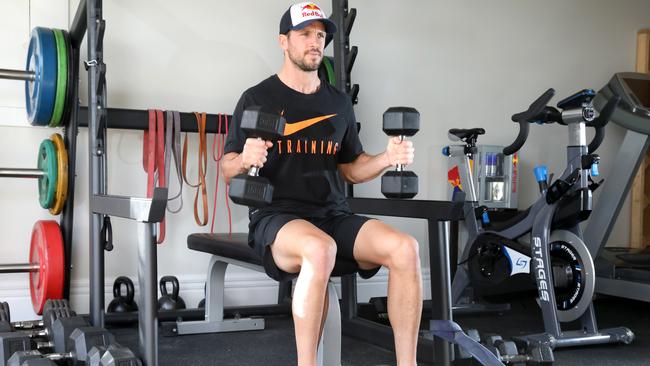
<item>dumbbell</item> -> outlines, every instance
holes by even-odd
[[[88,323],[81,316],[72,316],[65,318],[59,318],[54,321],[51,326],[39,331],[25,331],[0,333],[0,366],[7,361],[13,352],[19,350],[25,351],[32,350],[34,344],[37,349],[54,349],[55,352],[64,353],[70,349],[70,337],[74,330],[81,328],[88,327]],[[49,341],[35,341],[34,338],[45,338]]]
[[[186,305],[183,299],[179,295],[179,283],[178,279],[174,276],[163,276],[160,280],[160,290],[162,295],[158,301],[158,310],[172,310],[185,309]],[[167,285],[169,282],[172,286],[172,293],[170,294],[167,289]]]
[[[248,206],[257,207],[268,205],[272,201],[273,193],[273,187],[267,178],[258,176],[259,171],[259,167],[252,166],[249,170],[247,174],[240,174],[232,178],[230,182],[229,192],[229,196],[235,203]],[[284,135],[285,120],[282,116],[264,110],[260,107],[255,107],[247,108],[243,113],[240,127],[247,137],[268,141],[274,141]]]
[[[113,335],[103,328],[95,327],[82,327],[74,330],[70,336],[70,341],[67,347],[67,351],[47,354],[39,351],[28,351],[22,350],[14,353],[7,362],[5,366],[27,366],[39,364],[43,358],[53,361],[62,361],[80,366],[85,365],[89,366],[110,365],[139,365],[139,361],[129,349],[121,346],[115,342]],[[128,361],[127,363],[117,363]]]
[[[109,304],[107,308],[107,312],[112,313],[120,313],[138,311],[138,306],[134,299],[134,285],[131,279],[125,276],[119,276],[114,283],[113,289],[114,299]],[[122,285],[125,285],[126,292],[124,296],[122,296]]]
[[[412,136],[419,131],[420,119],[420,114],[416,109],[409,107],[390,107],[383,115],[383,131],[389,136],[399,136],[402,141],[408,136]],[[404,171],[402,165],[398,164],[395,170],[386,172],[382,177],[381,182],[381,191],[384,196],[388,198],[413,198],[418,192],[418,177],[414,172],[408,171]]]
[[[63,299],[59,300],[51,299],[44,304],[42,319],[38,320],[11,322],[9,305],[5,302],[0,302],[0,332],[9,332],[19,330],[30,330],[40,328],[49,328],[58,317],[65,318],[77,315],[70,307],[68,300]]]

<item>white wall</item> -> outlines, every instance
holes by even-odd
[[[421,178],[419,199],[446,199],[446,163],[439,151],[446,143],[447,128],[483,126],[487,131],[481,143],[506,145],[518,132],[508,116],[525,108],[549,86],[558,90],[556,100],[582,88],[601,88],[614,72],[634,70],[636,30],[650,26],[650,3],[644,0],[610,1],[605,0],[547,1],[389,1],[351,0],[349,5],[359,10],[350,41],[360,49],[352,79],[361,86],[356,118],[362,123],[361,138],[368,153],[381,152],[387,140],[381,131],[381,115],[388,106],[405,105],[416,107],[422,115],[421,131],[415,136],[416,158],[412,168]],[[282,59],[276,35],[279,18],[289,4],[285,1],[214,2],[206,0],[184,3],[168,0],[145,2],[116,0],[103,2],[107,27],[104,46],[110,107],[146,109],[152,107],[214,113],[231,113],[242,91],[278,70]],[[0,66],[22,69],[31,26],[65,27],[72,21],[78,2],[74,0],[31,0],[31,12],[25,1],[11,0],[0,4]],[[182,213],[168,216],[166,243],[159,247],[159,275],[174,274],[181,278],[182,293],[191,307],[201,298],[208,256],[186,249],[187,234],[209,231],[194,224],[192,209],[194,190],[186,188]],[[52,217],[37,205],[35,182],[4,179],[0,181],[0,198],[3,210],[1,227],[6,237],[1,262],[23,262],[27,255],[31,226],[36,219]],[[78,143],[72,296],[75,308],[87,312],[88,250],[88,225],[87,132],[81,130]],[[109,193],[144,196],[146,177],[141,167],[142,132],[111,130],[109,138]],[[557,175],[565,161],[566,130],[559,126],[532,127],[529,143],[522,149],[520,208],[530,204],[538,195],[531,166],[545,162]],[[54,130],[29,127],[0,127],[1,167],[34,167],[37,144]],[[136,224],[114,218],[115,251],[106,255],[107,293],[117,275],[136,277]],[[261,303],[274,300],[275,284],[260,274],[234,269],[228,273],[228,303]],[[25,125],[21,82],[2,81],[0,92],[0,125]],[[11,301],[13,309],[28,303],[25,275],[5,275],[0,282],[0,299]],[[615,126],[609,126],[607,139],[599,151],[603,158],[601,171],[605,179],[623,132]],[[420,220],[386,219],[398,227],[415,235],[425,246],[426,224]],[[629,206],[625,206],[609,242],[622,244],[628,241]],[[385,271],[378,277],[361,285],[360,299],[384,293]],[[355,195],[362,197],[380,197],[379,180],[356,186]],[[246,208],[232,206],[234,231],[247,230]],[[228,230],[221,183],[216,231]],[[211,162],[208,174],[211,213],[215,182],[215,162]],[[18,317],[34,317],[27,309],[12,312]],[[191,136],[191,152],[196,150],[196,136]],[[82,101],[87,88],[82,74]],[[332,4],[320,1],[328,14]],[[196,166],[190,167],[189,176],[196,176]]]

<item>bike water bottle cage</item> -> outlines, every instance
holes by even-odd
[[[586,154],[588,155],[583,155],[581,158],[581,165],[582,169],[592,169],[593,172],[593,169],[594,165],[598,164],[600,160],[600,159],[599,155],[595,154]],[[596,176],[599,174],[597,173],[594,175]],[[597,166],[596,168],[596,173],[597,171]]]
[[[580,176],[580,169],[575,169],[565,180],[557,179],[548,189],[546,196],[546,201],[548,204],[552,204],[560,199],[570,190],[572,186],[576,183]]]
[[[489,225],[490,221],[489,219],[488,210],[487,206],[480,206],[475,208],[475,217],[479,220],[485,225]]]

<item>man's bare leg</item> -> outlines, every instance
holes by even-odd
[[[417,241],[409,235],[399,232],[383,222],[376,220],[369,220],[361,228],[355,241],[354,256],[362,268],[367,269],[382,265],[389,269],[388,293],[388,313],[390,322],[394,332],[397,361],[397,366],[416,366],[417,343],[422,309],[422,284],[418,246]]]
[[[336,244],[332,238],[305,220],[293,220],[283,226],[277,234],[274,242],[271,246],[271,251],[276,265],[282,270],[289,273],[299,273],[293,293],[292,308],[298,358],[298,366],[316,366],[317,349],[324,316],[328,280],[334,266],[336,255]]]

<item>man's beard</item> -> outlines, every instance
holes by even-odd
[[[310,64],[305,61],[306,57],[304,57],[301,59],[295,58],[291,51],[288,54],[291,61],[303,71],[308,72],[316,71],[319,69],[322,58],[312,64]]]

